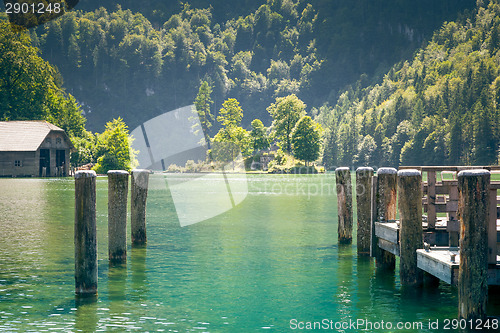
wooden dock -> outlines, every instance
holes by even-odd
[[[371,217],[371,256],[376,258],[378,267],[391,268],[391,265],[383,265],[391,256],[400,258],[400,275],[402,285],[418,285],[423,281],[419,277],[412,278],[412,274],[421,276],[423,271],[446,283],[458,286],[459,294],[459,317],[466,319],[485,318],[488,293],[488,286],[500,285],[500,212],[498,191],[500,187],[500,181],[491,181],[491,175],[500,172],[500,166],[468,167],[447,166],[441,167],[401,167],[397,174],[399,211],[397,217],[392,212],[396,195],[393,182],[388,182],[387,174],[394,174],[386,167],[372,177],[371,188],[371,212],[363,215]],[[422,173],[425,173],[426,181],[422,181]],[[383,181],[377,178],[383,176]]]
[[[417,250],[418,268],[433,275],[446,283],[454,285],[458,285],[458,274],[460,261],[459,248],[439,247],[434,247],[426,251],[427,250],[421,249]],[[497,256],[497,265],[489,265],[488,270],[488,285],[500,285],[500,256]]]

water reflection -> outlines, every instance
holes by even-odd
[[[116,303],[113,301],[122,302],[126,297],[126,291],[127,269],[127,265],[124,263],[112,263],[110,262],[109,266],[107,286],[108,286],[108,292],[109,298],[112,303]]]
[[[147,279],[146,259],[147,257],[147,245],[137,245],[132,247],[131,251],[131,259],[129,263],[131,272],[131,289],[130,293],[133,299],[140,299],[149,292],[149,283]]]
[[[353,270],[353,261],[354,251],[351,244],[339,244],[338,249],[338,264],[339,268],[338,273],[338,280],[339,284],[335,296],[335,301],[338,305],[338,312],[341,316],[341,320],[346,321],[353,316],[352,310],[354,297],[357,288],[355,284]]]
[[[98,309],[97,295],[90,296],[75,296],[75,331],[88,332],[95,332],[98,327],[99,318],[97,313]]]
[[[109,267],[107,253],[107,178],[99,177],[97,183],[97,214],[99,273],[99,300],[88,303],[74,302],[74,247],[73,240],[74,204],[73,181],[39,180],[0,180],[0,190],[14,184],[17,188],[12,191],[0,191],[0,331],[21,331],[53,329],[90,332],[103,330],[174,331],[185,332],[194,330],[216,332],[247,332],[269,328],[278,332],[288,331],[290,319],[309,320],[360,318],[391,321],[418,318],[455,318],[457,309],[456,289],[442,284],[435,289],[422,289],[423,296],[406,295],[400,289],[395,273],[376,272],[373,261],[357,257],[355,243],[351,246],[337,247],[337,218],[335,197],[329,194],[313,196],[301,191],[310,183],[325,187],[322,176],[296,176],[248,175],[251,183],[249,197],[234,209],[202,223],[181,228],[168,190],[151,190],[148,197],[148,247],[131,247],[126,267]],[[273,189],[296,189],[294,193],[279,193]],[[497,302],[495,309],[488,308],[491,314],[499,313]],[[46,314],[54,314],[49,320]]]

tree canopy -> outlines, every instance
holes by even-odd
[[[46,120],[64,129],[70,137],[83,135],[85,120],[76,101],[71,95],[64,93],[61,84],[62,80],[57,70],[39,56],[39,50],[33,46],[29,35],[24,32],[14,32],[6,21],[0,19],[0,120]]]
[[[190,104],[199,91],[200,81],[207,81],[212,88],[213,109],[217,111],[228,97],[236,98],[250,116],[242,124],[249,127],[251,119],[260,118],[266,126],[270,124],[270,116],[264,109],[277,98],[295,94],[308,105],[319,107],[326,101],[334,105],[339,92],[365,72],[365,84],[375,82],[393,63],[410,56],[444,20],[453,20],[461,10],[474,7],[475,0],[411,1],[388,0],[383,2],[339,0],[333,4],[328,1],[284,0],[239,1],[237,6],[230,0],[215,1],[197,0],[186,2],[153,0],[137,3],[130,1],[105,0],[97,2],[80,2],[75,10],[31,32],[34,44],[42,49],[44,58],[58,67],[64,78],[67,89],[80,101],[88,119],[88,129],[100,131],[106,122],[120,116],[133,128],[166,111]],[[355,24],[361,18],[363,24]]]
[[[97,135],[95,156],[97,157],[97,163],[93,169],[98,173],[104,174],[111,170],[123,170],[130,171],[134,165],[135,161],[135,152],[131,148],[131,138],[129,135],[128,128],[121,118],[118,118],[106,124],[106,130],[101,134]]]
[[[291,95],[277,98],[275,103],[271,104],[267,109],[273,119],[272,125],[277,139],[279,140],[279,145],[290,154],[292,151],[292,144],[291,135],[294,128],[299,119],[305,115],[305,109],[306,105],[295,95]]]
[[[445,23],[434,35],[427,45],[418,51],[412,59],[395,65],[377,85],[364,87],[361,81],[341,94],[334,107],[324,106],[318,113],[317,120],[326,128],[328,132],[325,150],[325,162],[330,167],[363,163],[370,163],[375,166],[424,165],[482,165],[497,164],[500,141],[500,98],[500,68],[497,60],[500,53],[500,2],[495,0],[488,2],[479,2],[475,15],[470,18]]]
[[[297,123],[292,132],[291,137],[293,152],[295,157],[306,162],[306,164],[309,162],[316,161],[320,155],[322,139],[322,133],[321,125],[315,122],[308,116],[303,116]]]

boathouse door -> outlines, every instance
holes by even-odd
[[[39,171],[39,175],[40,177],[45,176],[50,176],[50,150],[48,149],[40,149],[40,156]],[[43,171],[45,167],[45,173],[44,175]]]
[[[66,151],[64,150],[56,150],[56,166],[58,169],[56,176],[65,176],[65,166],[66,160],[65,162],[66,153],[65,155]]]

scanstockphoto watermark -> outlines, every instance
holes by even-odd
[[[337,196],[337,194],[344,190],[342,186],[336,184],[335,175],[334,173],[327,173],[323,174],[315,174],[312,178],[304,177],[291,177],[287,174],[282,174],[278,178],[274,177],[270,179],[261,179],[248,182],[249,193],[256,195],[275,195],[298,196],[304,196],[308,199],[319,196]],[[369,190],[362,184],[356,184],[353,181],[351,189],[353,196],[358,195],[363,195]]]
[[[353,320],[351,319],[343,321],[337,321],[325,318],[320,321],[300,321],[296,319],[291,319],[289,323],[290,330],[333,330],[337,331],[342,330],[351,330],[355,331],[370,330],[368,331],[377,330],[385,331],[392,330],[423,330],[425,328],[429,327],[428,323],[420,322],[394,322],[379,320],[381,321],[371,321],[367,319],[359,319]]]
[[[400,321],[396,322],[380,320],[376,321],[365,319],[351,319],[340,321],[336,321],[326,318],[319,321],[301,321],[297,319],[291,319],[289,322],[289,328],[293,330],[324,330],[347,331],[379,331],[383,332],[390,331],[410,331],[433,330],[455,331],[459,330],[490,331],[490,330],[497,331],[500,327],[499,319],[495,318],[489,318],[485,320],[479,319],[474,320],[458,319],[429,319],[426,321]]]

